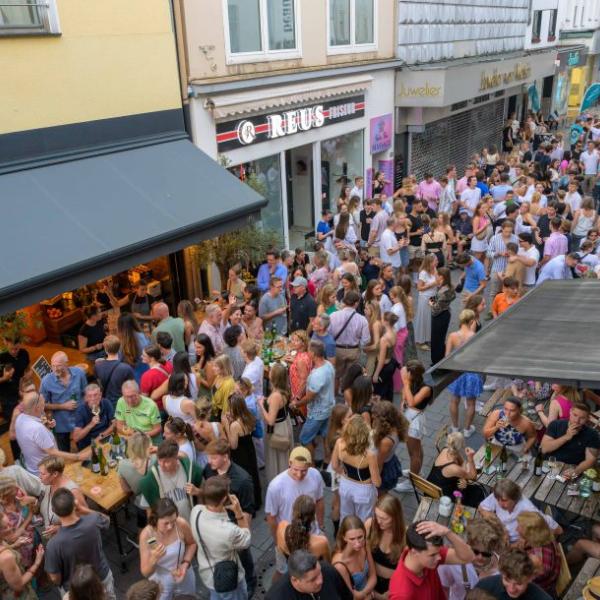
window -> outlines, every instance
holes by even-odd
[[[376,0],[329,0],[329,16],[328,25],[329,49],[330,53],[338,53],[360,51],[367,51],[375,49]]]
[[[30,35],[59,34],[60,30],[56,5],[56,0],[47,0],[43,2],[38,0],[0,0],[0,35]]]
[[[542,12],[543,11],[537,10],[534,13],[532,24],[532,43],[540,42],[541,36]]]
[[[573,25],[574,28],[578,27],[577,26],[578,8],[577,4],[574,8]]]
[[[226,33],[228,33],[229,62],[245,62],[249,61],[282,59],[300,56],[297,41],[297,27],[296,0],[225,0],[227,11]]]
[[[556,9],[550,11],[550,18],[548,32],[548,41],[554,41],[556,38],[557,11]]]

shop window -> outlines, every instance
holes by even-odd
[[[548,31],[548,41],[555,41],[556,39],[557,11],[556,9],[550,11],[550,19]]]
[[[60,29],[56,4],[56,0],[37,1],[25,0],[3,0],[0,4],[0,35],[31,35],[60,34]]]
[[[247,62],[261,60],[271,60],[286,59],[300,56],[298,45],[296,0],[224,0],[226,4],[226,31],[228,39],[228,63]]]
[[[375,36],[376,10],[376,0],[328,0],[329,12],[328,27],[329,49],[330,54],[361,51],[370,51],[376,49]]]
[[[531,39],[532,43],[539,43],[541,40],[541,34],[542,16],[543,12],[539,10],[534,11],[532,26],[532,37]]]
[[[322,207],[336,210],[336,202],[343,184],[348,180],[352,182],[356,176],[363,176],[364,171],[363,162],[363,130],[326,140],[321,143],[321,177]]]

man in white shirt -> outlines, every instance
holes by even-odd
[[[257,350],[256,341],[248,339],[241,343],[242,354],[246,363],[245,367],[242,374],[242,378],[246,378],[252,383],[253,389],[253,393],[258,396],[263,396],[264,364],[260,357],[257,356]]]
[[[479,514],[485,518],[486,514],[490,515],[495,514],[506,528],[511,545],[519,539],[517,516],[524,511],[536,512],[541,514],[555,535],[560,535],[562,531],[561,527],[548,515],[544,515],[529,499],[522,496],[522,491],[518,484],[509,479],[500,479],[495,485],[492,493],[481,502],[479,506]]]
[[[564,202],[570,206],[572,215],[581,207],[582,198],[578,191],[578,185],[576,181],[570,181],[568,184],[568,190],[564,200]]]
[[[393,231],[396,221],[394,217],[390,217],[387,221],[387,226],[381,236],[380,245],[380,255],[381,261],[392,265],[394,272],[394,276],[397,277],[401,266],[400,250],[402,245],[396,238],[394,231]]]
[[[536,270],[540,257],[539,251],[533,243],[533,237],[531,233],[526,232],[518,233],[519,243],[519,251],[517,255],[509,258],[509,262],[519,261],[525,266],[523,282],[523,287],[527,290],[535,286],[536,280]]]
[[[590,195],[595,186],[595,182],[598,171],[598,167],[600,160],[600,156],[597,150],[596,150],[594,142],[588,141],[587,148],[580,156],[580,162],[584,172],[583,190],[586,195]]]
[[[362,210],[363,206],[364,194],[364,179],[361,175],[354,178],[354,186],[351,190],[350,197],[356,196],[360,198],[359,206],[359,210]]]
[[[481,190],[477,187],[477,179],[475,176],[471,176],[468,181],[468,187],[461,193],[460,200],[460,205],[467,210],[468,215],[472,218],[474,215],[475,210],[481,199]]]
[[[579,254],[572,253],[567,255],[561,254],[548,261],[541,269],[536,284],[538,286],[547,280],[559,280],[572,279],[573,277],[572,268],[576,267],[580,260]]]

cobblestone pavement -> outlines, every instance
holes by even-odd
[[[269,587],[274,569],[274,552],[271,534],[265,520],[264,511],[260,510],[252,524],[252,551],[255,561],[258,584],[255,597],[261,598]],[[450,396],[445,390],[427,409],[428,436],[423,440],[424,458],[422,474],[427,474],[437,454],[435,447],[435,437],[440,428],[449,423],[448,401]],[[134,550],[127,559],[128,572],[121,573],[115,537],[112,530],[105,535],[105,546],[115,577],[118,598],[124,598],[128,586],[140,579],[138,552]],[[410,522],[417,508],[416,498],[412,492],[400,494],[406,520]],[[468,440],[468,444],[476,450],[484,441],[479,432],[483,423],[483,418],[476,415],[475,424],[478,431]],[[460,298],[452,304],[452,317],[449,332],[457,328],[458,316],[462,307]],[[327,490],[326,495],[326,533],[333,542],[333,527],[329,518],[330,496]],[[398,454],[403,466],[408,467],[408,456],[405,447],[401,447]],[[419,357],[427,367],[430,363],[429,354],[419,351]],[[208,598],[208,592],[199,583],[198,598]],[[134,521],[129,519],[126,525],[132,529]],[[454,279],[459,276],[460,271],[453,271]],[[491,393],[484,392],[483,399],[487,399]],[[263,480],[263,491],[267,488]],[[133,548],[127,542],[126,547]]]

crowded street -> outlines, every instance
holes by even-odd
[[[4,75],[0,122],[0,241],[5,259],[0,270],[0,600],[599,600],[600,596],[600,354],[597,343],[600,266],[600,0],[220,0],[88,0],[0,0],[0,66]]]

